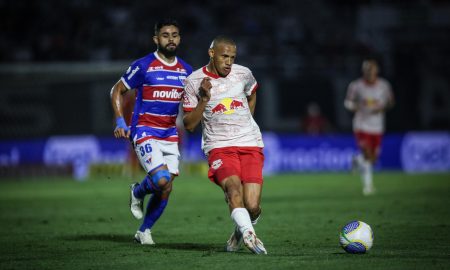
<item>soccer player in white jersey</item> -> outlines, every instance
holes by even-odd
[[[262,136],[258,126],[254,120],[253,115],[256,103],[256,90],[258,85],[250,70],[243,66],[234,64],[237,50],[235,42],[227,37],[220,36],[215,38],[210,47],[208,53],[211,59],[207,65],[195,71],[186,79],[186,83],[183,102],[185,128],[189,131],[193,131],[198,124],[202,122],[202,149],[208,158],[209,168],[208,176],[210,180],[220,186],[224,192],[235,228],[227,244],[226,250],[231,252],[236,251],[240,248],[243,242],[248,249],[256,254],[267,254],[263,244],[257,237],[253,225],[256,224],[261,212],[260,204],[263,180],[262,171],[264,161]]]
[[[147,175],[141,182],[131,185],[130,200],[130,209],[134,217],[138,219],[144,218],[143,222],[135,235],[135,240],[142,244],[154,244],[151,234],[151,228],[160,217],[167,205],[174,178],[178,175],[179,154],[178,143],[179,139],[176,126],[176,120],[186,77],[192,72],[192,68],[176,55],[177,48],[180,42],[180,36],[178,24],[175,20],[165,19],[155,24],[155,33],[153,40],[157,47],[156,51],[133,62],[126,72],[111,90],[112,105],[116,119],[115,137],[129,139],[132,143],[137,156]],[[122,95],[132,89],[136,89],[136,99],[130,126],[129,128],[124,119]],[[144,197],[148,194],[152,194],[146,209],[144,217],[143,206]]]
[[[348,87],[347,94],[344,104],[347,109],[354,113],[353,124],[353,129],[358,146],[361,150],[361,154],[355,156],[352,165],[360,170],[363,186],[363,195],[370,195],[376,191],[373,184],[373,165],[377,160],[380,153],[381,142],[384,131],[384,123],[385,111],[394,105],[394,97],[389,83],[385,79],[378,77],[378,73],[379,69],[376,61],[372,59],[363,60],[362,69],[363,77],[351,82]]]

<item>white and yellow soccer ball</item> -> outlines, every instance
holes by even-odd
[[[339,235],[340,245],[346,252],[354,254],[358,254],[365,253],[370,250],[373,244],[373,240],[374,238],[372,229],[369,225],[361,221],[351,221],[342,228]]]

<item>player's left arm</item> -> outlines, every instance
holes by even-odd
[[[114,134],[116,138],[128,138],[130,134],[130,131],[127,126],[124,119],[123,108],[122,103],[123,105],[123,95],[129,90],[125,85],[122,80],[119,80],[113,87],[110,94],[111,98],[111,103],[114,113],[117,124],[115,131],[114,129]]]
[[[357,93],[356,82],[351,82],[348,87],[346,97],[344,101],[344,107],[351,112],[356,112],[359,108],[358,109],[357,97]]]
[[[249,104],[249,109],[253,117],[256,104],[256,92],[259,86],[255,78],[252,73],[249,69],[246,69],[244,74],[245,85],[244,92],[247,98],[248,106]]]
[[[256,92],[254,92],[249,96],[247,96],[247,99],[250,111],[253,117],[254,114],[254,112],[256,105]]]
[[[388,89],[387,93],[388,97],[387,98],[386,109],[392,109],[390,108],[394,107],[395,103],[395,98],[391,87],[389,83],[388,85]]]

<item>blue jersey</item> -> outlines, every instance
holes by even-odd
[[[133,141],[140,143],[148,139],[155,139],[169,141],[178,141],[178,135],[176,125],[176,120],[186,77],[192,73],[192,68],[180,58],[176,57],[174,62],[169,64],[163,60],[154,52],[132,63],[126,72],[121,78],[122,81],[128,89],[136,89],[136,100],[131,121],[131,134]]]

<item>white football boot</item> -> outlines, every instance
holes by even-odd
[[[136,219],[142,219],[143,215],[143,200],[139,199],[135,197],[133,192],[135,188],[135,187],[139,185],[138,183],[135,183],[130,186],[131,191],[130,196],[130,201],[129,203],[131,212]]]
[[[372,186],[374,185],[368,185],[364,187],[363,190],[363,194],[364,196],[368,196],[372,195],[376,193],[376,189]]]
[[[249,230],[248,230],[243,233],[243,241],[245,245],[249,250],[255,254],[267,254],[267,252],[262,242],[256,237],[255,233]]]
[[[155,243],[152,238],[151,234],[151,230],[149,229],[147,229],[143,232],[142,232],[138,230],[135,235],[135,240],[139,243],[143,245],[154,245]]]
[[[241,247],[243,242],[242,234],[236,226],[235,229],[227,242],[226,251],[229,252],[234,252],[238,251]]]

